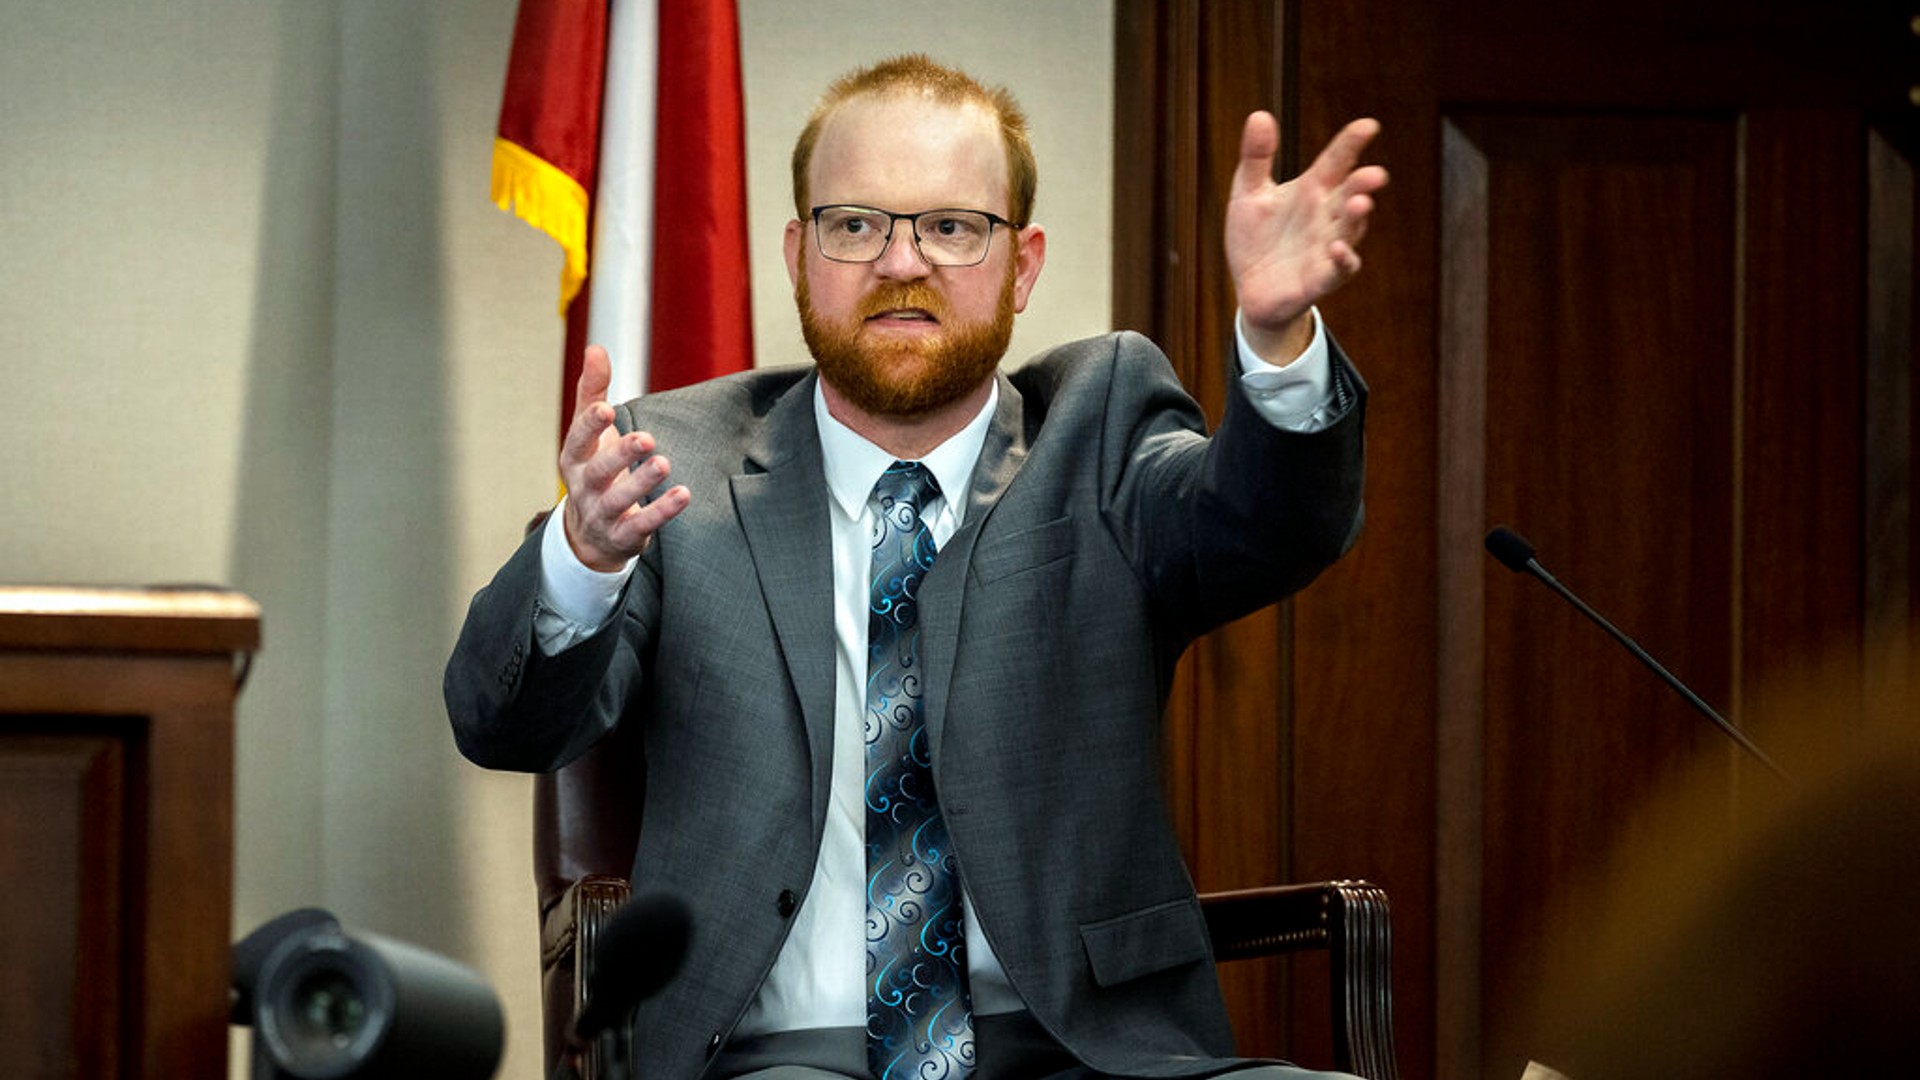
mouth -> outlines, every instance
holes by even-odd
[[[930,312],[921,308],[895,308],[881,311],[867,317],[865,321],[870,324],[879,323],[918,323],[936,326],[939,320]]]

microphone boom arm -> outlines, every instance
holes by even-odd
[[[1627,635],[1614,626],[1547,571],[1533,556],[1533,548],[1519,535],[1504,527],[1498,527],[1489,534],[1486,541],[1488,550],[1508,568],[1532,574],[1611,636],[1755,759],[1785,781],[1792,783],[1791,777],[1743,732],[1724,718]]]

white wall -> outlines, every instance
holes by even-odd
[[[0,56],[0,573],[10,583],[230,583],[263,603],[265,646],[240,707],[235,934],[295,905],[323,904],[351,923],[416,941],[481,967],[509,1010],[508,1077],[538,1076],[537,966],[526,777],[487,773],[460,761],[445,730],[438,679],[467,598],[513,546],[528,515],[551,499],[561,331],[552,309],[560,259],[554,245],[488,203],[488,156],[514,10],[513,0],[91,0],[12,3]],[[1015,90],[1032,115],[1041,175],[1038,218],[1050,227],[1049,266],[1015,337],[1013,356],[1108,327],[1111,0],[973,3],[742,0],[757,344],[762,363],[802,357],[779,251],[790,143],[823,83],[855,64],[922,47]]]

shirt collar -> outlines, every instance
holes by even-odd
[[[814,410],[821,446],[825,479],[832,496],[849,517],[859,519],[881,475],[897,458],[853,431],[830,414],[817,378],[814,391]],[[971,476],[983,448],[999,396],[997,377],[980,412],[965,426],[920,460],[934,476],[957,522],[963,514]]]

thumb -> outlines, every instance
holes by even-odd
[[[576,386],[575,409],[576,414],[597,402],[605,402],[611,379],[610,360],[605,349],[598,345],[588,345],[585,350],[581,372]]]
[[[1273,160],[1279,145],[1278,120],[1270,113],[1262,110],[1251,113],[1244,124],[1240,146],[1240,154],[1233,181],[1233,194],[1238,195],[1255,193],[1273,181]]]

